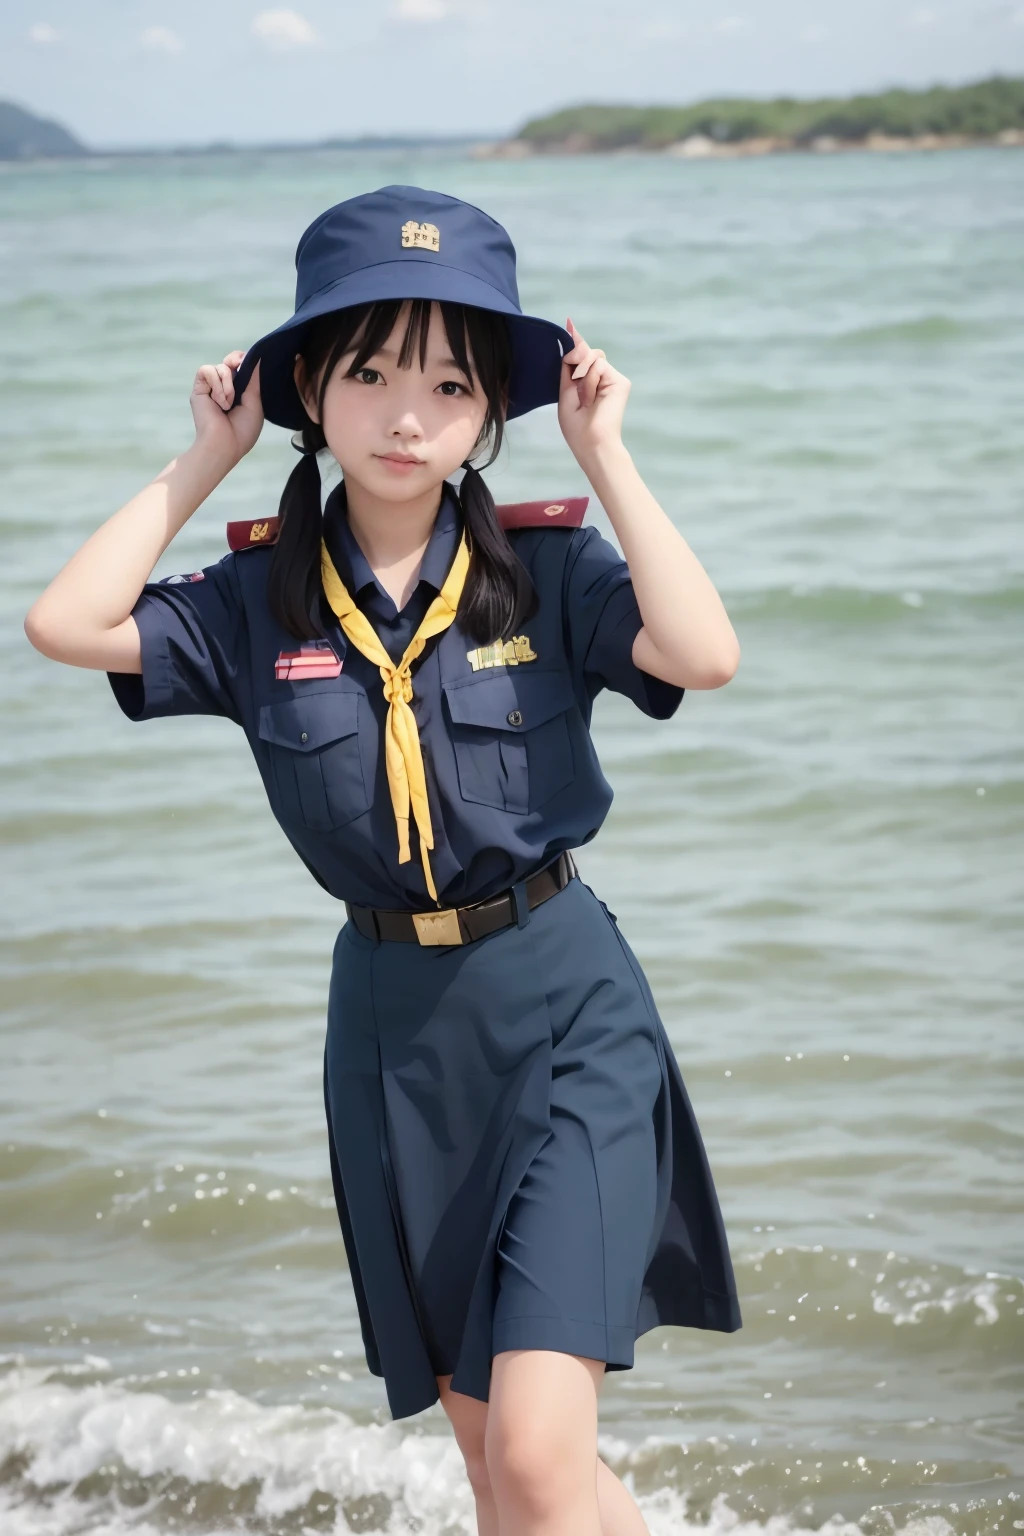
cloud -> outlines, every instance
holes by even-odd
[[[919,6],[908,14],[905,24],[911,29],[922,30],[932,27],[938,19],[939,13],[934,9],[928,6]]]
[[[724,34],[733,35],[744,29],[746,25],[744,18],[736,15],[728,15],[716,21],[716,30]]]
[[[59,40],[60,35],[56,29],[48,23],[38,23],[29,29],[28,38],[34,43],[41,45],[47,45],[55,43]]]
[[[279,9],[260,12],[252,21],[251,32],[270,47],[282,49],[309,46],[316,42],[316,33],[305,17],[291,9]]]
[[[829,32],[825,26],[818,24],[812,24],[805,27],[798,35],[798,40],[805,44],[812,44],[820,42],[828,38]]]
[[[452,14],[454,7],[449,0],[397,0],[393,13],[398,19],[422,23],[443,20]]]
[[[161,26],[152,26],[142,32],[139,39],[141,46],[147,50],[169,54],[177,54],[181,52],[183,46],[177,35],[168,28]]]

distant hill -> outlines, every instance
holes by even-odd
[[[79,158],[88,154],[89,150],[68,131],[55,122],[38,117],[13,103],[0,101],[0,160],[31,160],[43,158]]]
[[[0,101],[0,161],[26,161],[50,158],[79,158],[100,155],[105,159],[145,158],[165,155],[200,156],[251,152],[287,154],[312,150],[381,150],[444,146],[472,145],[479,141],[475,136],[364,135],[357,138],[332,138],[313,142],[244,144],[225,142],[95,150],[84,144],[58,123],[37,116],[11,102]]]
[[[715,151],[757,142],[766,149],[831,148],[858,144],[890,148],[898,141],[939,148],[941,141],[972,142],[997,139],[1016,144],[1024,132],[1024,79],[995,77],[968,86],[891,91],[847,98],[765,100],[733,98],[703,101],[689,106],[649,106],[578,105],[525,123],[507,149],[576,152],[634,149],[665,150],[688,141]]]

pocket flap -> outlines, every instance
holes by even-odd
[[[301,752],[317,750],[336,740],[357,732],[359,694],[347,691],[307,694],[261,706],[259,717],[259,737],[267,742]]]
[[[444,684],[444,690],[453,723],[514,732],[526,731],[549,720],[570,708],[576,702],[570,675],[561,671],[533,671],[526,668],[505,671],[496,669],[456,682]]]

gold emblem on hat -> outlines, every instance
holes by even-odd
[[[527,635],[519,635],[506,642],[497,641],[488,646],[477,648],[466,653],[474,672],[503,665],[512,666],[538,659],[537,653],[533,649]]]
[[[258,542],[263,540],[268,537],[270,530],[269,521],[254,522],[250,530],[250,542]]]
[[[553,504],[546,506],[543,510],[545,516],[552,517],[559,515],[565,512],[566,508],[566,504]]]
[[[423,249],[439,252],[440,235],[438,227],[430,223],[420,223],[411,219],[405,222],[401,228],[402,244],[403,248],[414,248]]]

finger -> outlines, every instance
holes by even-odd
[[[217,370],[219,385],[219,401],[227,407],[232,403],[234,396],[234,387],[232,371],[226,364],[217,365]]]
[[[212,394],[216,379],[214,365],[202,365],[196,373],[193,389],[193,393]]]
[[[573,380],[584,378],[595,361],[604,358],[605,354],[601,350],[588,348],[585,356],[577,366],[572,375]]]
[[[560,396],[572,390],[574,369],[572,357],[567,354],[563,361],[563,366],[560,373],[559,388]]]
[[[589,374],[585,378],[581,379],[576,386],[579,400],[579,404],[582,409],[589,409],[596,401],[598,382],[593,374]]]
[[[208,393],[216,403],[222,404],[223,388],[220,370],[222,365],[208,364],[201,367],[196,377],[197,388],[202,383],[201,393]]]
[[[245,350],[241,349],[237,349],[228,353],[223,360],[224,364],[233,369],[237,369],[245,355]]]
[[[602,383],[607,386],[614,385],[621,388],[628,392],[632,386],[630,380],[623,374],[606,361],[602,375]]]
[[[588,350],[587,343],[572,321],[571,317],[567,317],[567,327],[575,345],[569,351],[563,355],[563,361],[576,361]]]
[[[585,378],[580,381],[577,387],[581,406],[586,407],[592,406],[596,400],[598,393],[610,367],[604,359],[595,359]]]

